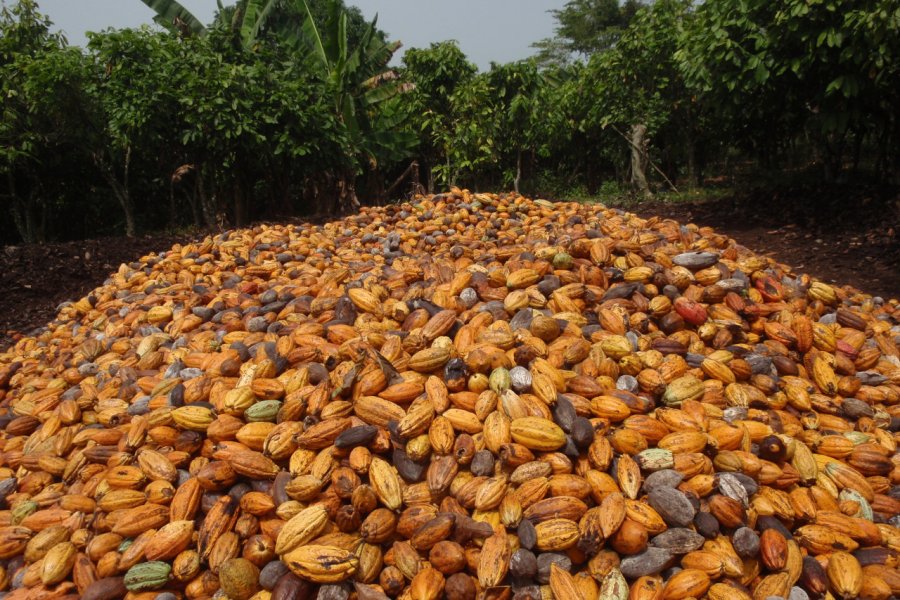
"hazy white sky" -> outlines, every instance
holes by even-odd
[[[555,22],[548,10],[562,7],[566,0],[345,0],[347,4],[358,6],[369,20],[378,13],[378,25],[393,39],[402,40],[404,48],[424,47],[433,42],[456,38],[466,55],[483,70],[493,61],[501,63],[529,57],[534,53],[531,43],[552,35]],[[72,44],[82,45],[85,41],[84,31],[97,31],[110,27],[130,27],[152,22],[153,13],[139,0],[38,0],[41,11],[48,15],[58,28],[64,31]],[[181,0],[182,4],[204,22],[210,22],[216,8],[216,0]],[[8,5],[14,0],[4,0]]]

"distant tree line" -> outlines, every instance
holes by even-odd
[[[477,69],[452,40],[407,50],[399,67],[389,66],[400,45],[342,0],[242,0],[219,11],[212,23],[203,24],[174,0],[143,0],[156,11],[162,28],[114,29],[90,34],[86,49],[69,45],[32,0],[0,5],[0,242],[33,241],[147,231],[167,227],[240,225],[260,219],[354,211],[361,203],[383,203],[415,191],[436,191],[454,184],[479,189],[512,189],[558,197],[629,188],[645,196],[665,187],[693,186],[745,163],[770,172],[806,171],[830,181],[855,173],[896,184],[900,168],[900,5],[894,0],[710,0],[700,3],[689,0],[572,0],[554,14],[557,36],[537,43],[534,59]]]

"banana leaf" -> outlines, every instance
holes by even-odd
[[[175,0],[142,0],[146,5],[158,14],[154,19],[156,22],[170,30],[176,30],[176,20],[179,20],[187,25],[190,30],[196,34],[200,34],[204,32],[205,28],[201,21],[195,17],[192,13]]]
[[[268,17],[277,5],[280,0],[248,0],[245,6],[240,32],[242,47],[246,50],[251,50],[257,39],[261,29],[264,25]]]

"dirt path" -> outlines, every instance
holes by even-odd
[[[627,210],[645,217],[656,215],[702,226],[711,226],[748,247],[831,283],[848,284],[873,295],[900,298],[900,202],[885,192],[860,192],[855,195],[846,192],[800,189],[776,194],[769,192],[695,203],[644,203],[628,206]],[[52,320],[60,303],[80,298],[99,285],[124,262],[131,262],[151,252],[165,251],[175,244],[194,240],[198,235],[159,235],[134,238],[110,238],[38,245],[8,246],[0,252],[0,349]]]

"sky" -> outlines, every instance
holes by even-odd
[[[483,70],[487,69],[492,61],[500,63],[526,58],[534,54],[531,43],[553,35],[555,22],[548,10],[561,8],[566,0],[345,0],[348,5],[357,5],[368,20],[378,14],[378,26],[389,34],[390,39],[401,39],[405,48],[426,47],[433,42],[456,39],[466,56]],[[85,31],[99,31],[109,27],[133,27],[152,22],[153,12],[140,0],[38,0],[40,8],[66,35],[72,45],[82,45],[86,42]],[[205,24],[211,20],[216,8],[216,0],[179,0]]]

